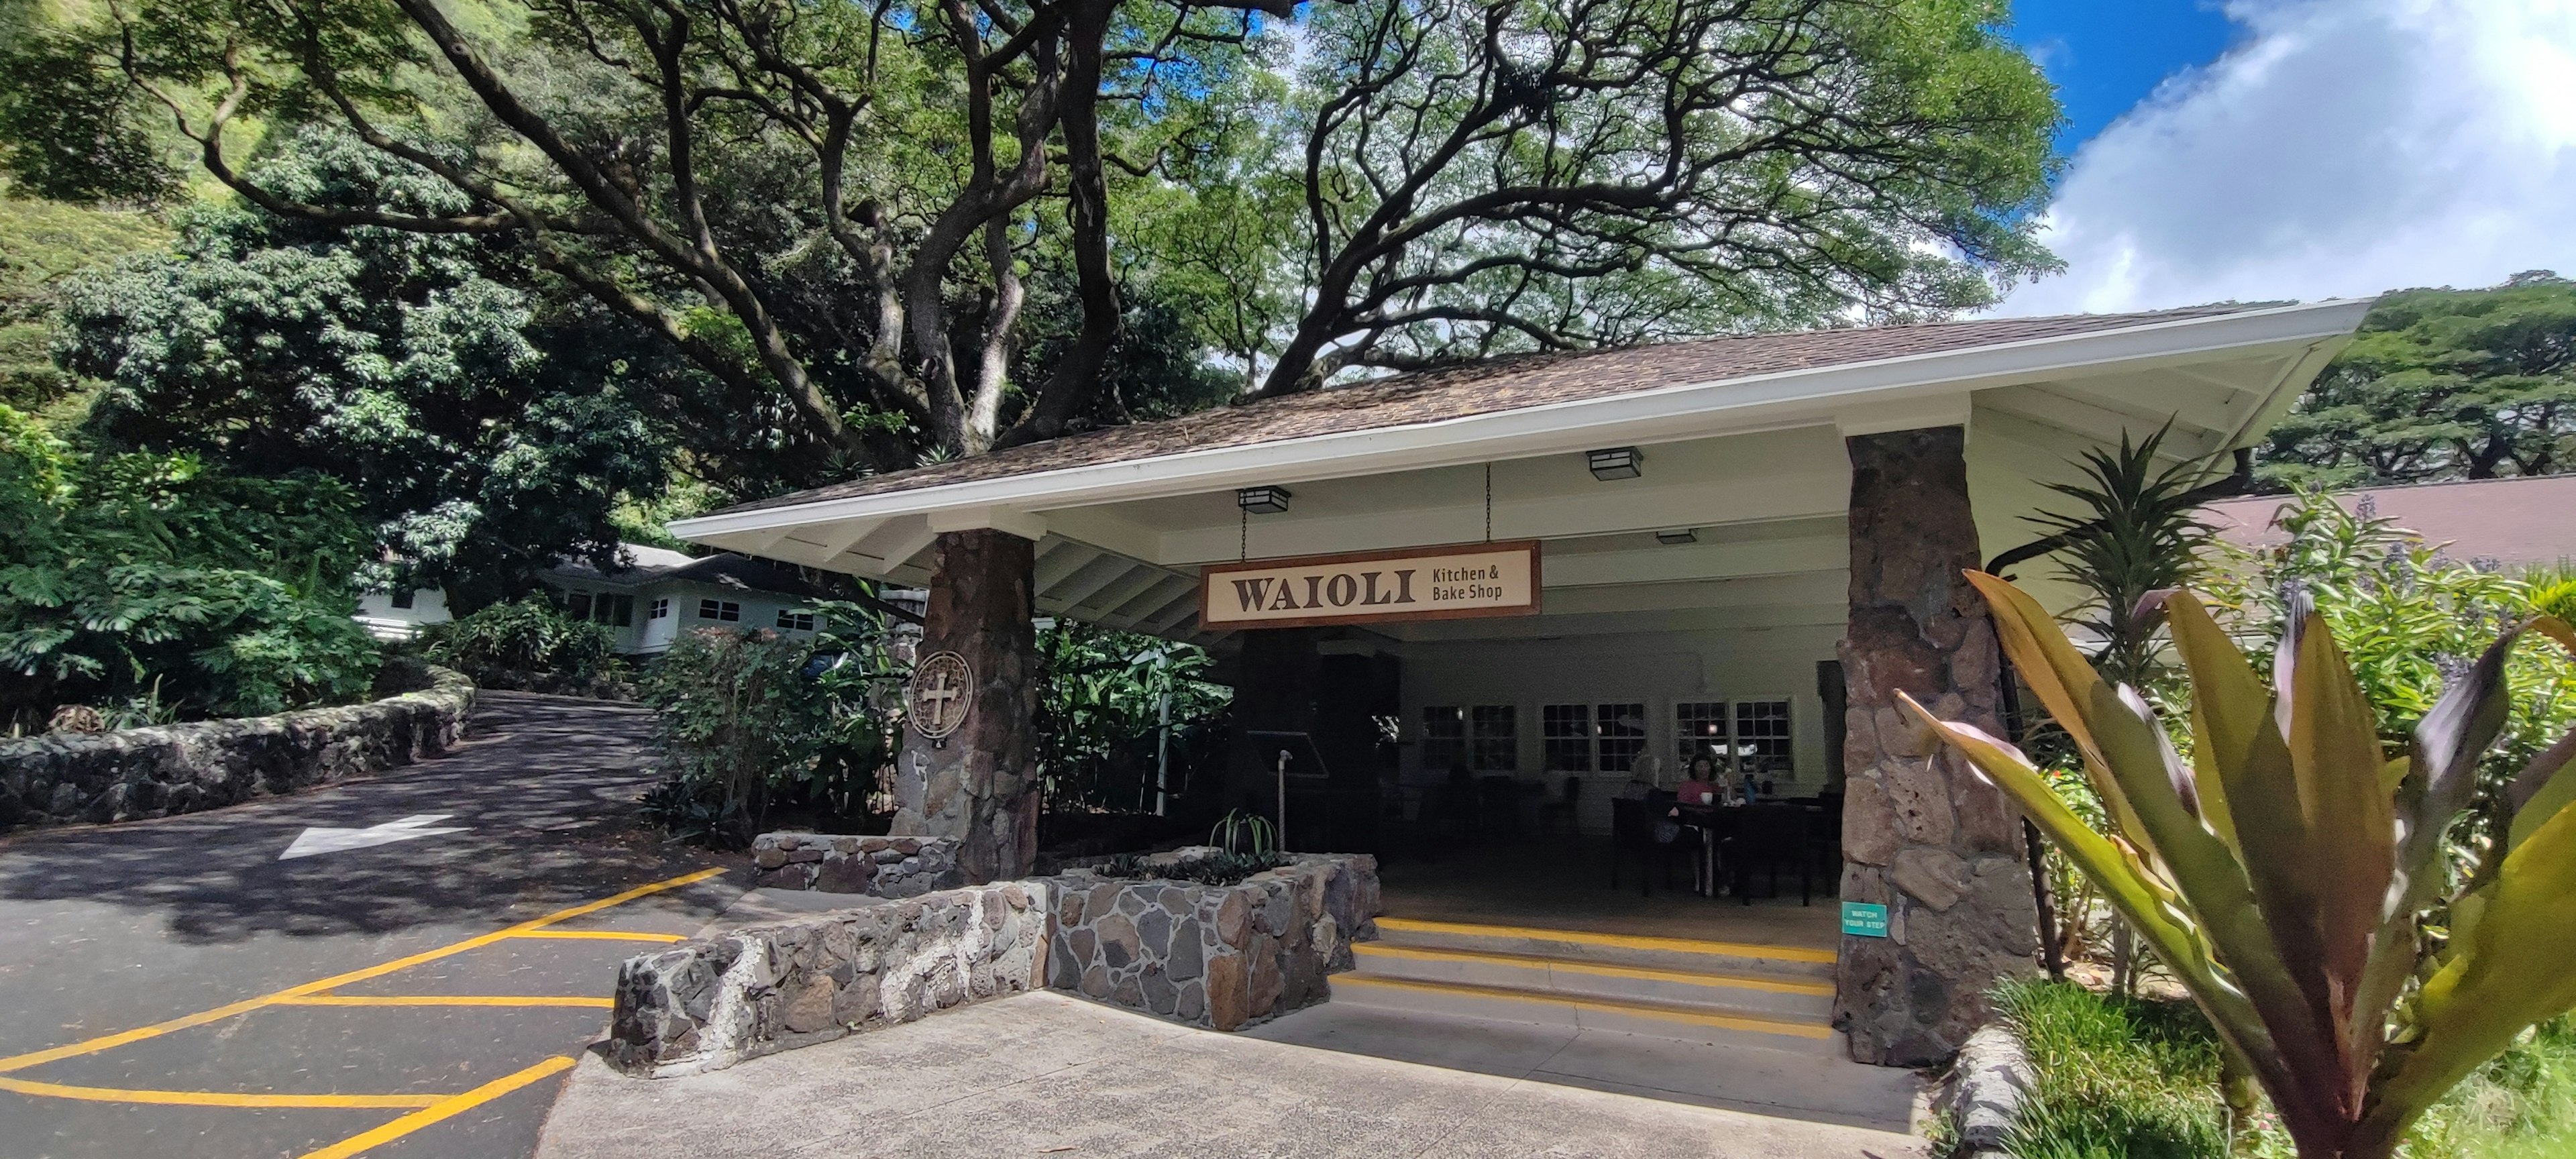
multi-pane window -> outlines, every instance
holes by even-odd
[[[568,618],[577,621],[589,620],[592,610],[592,594],[586,591],[573,590],[565,593],[565,612]]]
[[[1790,702],[1786,700],[1738,701],[1735,706],[1735,746],[1744,771],[1764,775],[1790,772],[1793,767]]]
[[[1596,729],[1598,737],[1598,767],[1605,772],[1631,771],[1647,747],[1646,706],[1641,703],[1598,704],[1596,711]]]
[[[1572,772],[1591,771],[1594,766],[1590,705],[1582,704],[1542,705],[1542,739],[1546,768],[1551,771]]]
[[[596,593],[574,590],[564,593],[564,609],[568,618],[622,626],[632,624],[633,596],[608,593]]]
[[[1477,771],[1511,771],[1517,768],[1517,734],[1515,705],[1480,705],[1469,708],[1470,763]]]
[[[1468,755],[1465,709],[1454,706],[1429,706],[1424,709],[1423,767],[1430,770],[1443,771],[1466,764]]]
[[[671,615],[671,600],[667,598],[657,598],[651,601],[648,611],[648,618],[656,620],[667,618]]]
[[[815,617],[813,613],[780,609],[776,615],[775,625],[778,629],[810,632],[815,630]]]
[[[1722,772],[1729,766],[1729,706],[1727,702],[1678,702],[1675,707],[1675,735],[1679,770],[1687,777],[1695,760],[1706,757]]]
[[[736,601],[722,601],[709,598],[701,600],[698,615],[700,619],[724,622],[739,622],[741,618],[741,605]]]

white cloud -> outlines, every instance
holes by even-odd
[[[2565,0],[2231,0],[2226,9],[2248,35],[2222,59],[2176,78],[2078,150],[2046,222],[2046,243],[2069,264],[2066,273],[2022,287],[2001,308],[2011,314],[2147,309],[2212,301],[2357,296],[2416,285],[2490,285],[2519,270],[2551,268],[2576,276],[2576,4]]]

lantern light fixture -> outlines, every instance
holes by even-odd
[[[1238,507],[1246,513],[1271,514],[1284,513],[1288,508],[1291,494],[1286,488],[1275,486],[1259,486],[1237,489],[1236,496]]]
[[[1642,472],[1642,457],[1638,449],[1632,446],[1587,451],[1587,464],[1592,475],[1603,482],[1638,478]]]

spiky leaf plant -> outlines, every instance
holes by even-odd
[[[2268,684],[2190,592],[2159,596],[2191,686],[2191,760],[2180,757],[2143,697],[2102,679],[2038,603],[2000,578],[1970,573],[1989,603],[2005,650],[2050,714],[2070,733],[2112,824],[2099,833],[2072,814],[2018,749],[1969,725],[1938,721],[1908,698],[1907,708],[2004,790],[2092,879],[2199,1003],[2238,1067],[2261,1083],[2304,1159],[2378,1159],[2391,1155],[2410,1124],[2450,1088],[2533,1024],[2576,1007],[2576,808],[2576,733],[2542,751],[2513,786],[2511,835],[2455,887],[2443,861],[2445,835],[2469,804],[2476,762],[2506,722],[2504,663],[2519,637],[2535,629],[2576,651],[2576,632],[2557,617],[2538,616],[2503,635],[2424,718],[2401,756],[2383,752],[2368,704],[2322,618],[2296,600]],[[2447,939],[2420,924],[2432,913],[2448,913]]]

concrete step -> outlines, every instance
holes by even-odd
[[[1434,921],[1397,917],[1379,917],[1380,945],[1420,949],[1452,950],[1737,977],[1832,981],[1836,953],[1829,949],[1514,926]]]
[[[1781,1019],[1823,1021],[1831,1019],[1833,983],[1810,976],[1785,976],[1767,973],[1719,973],[1547,956],[1427,947],[1371,942],[1353,946],[1358,972],[1374,977],[1543,993],[1577,998],[1640,1002]]]
[[[1380,1009],[1600,1030],[1724,1046],[1747,1046],[1821,1056],[1841,1055],[1840,1035],[1821,1019],[1795,1019],[1716,1010],[1699,1006],[1587,997],[1558,992],[1428,981],[1352,972],[1333,976],[1331,983],[1334,1003]]]

